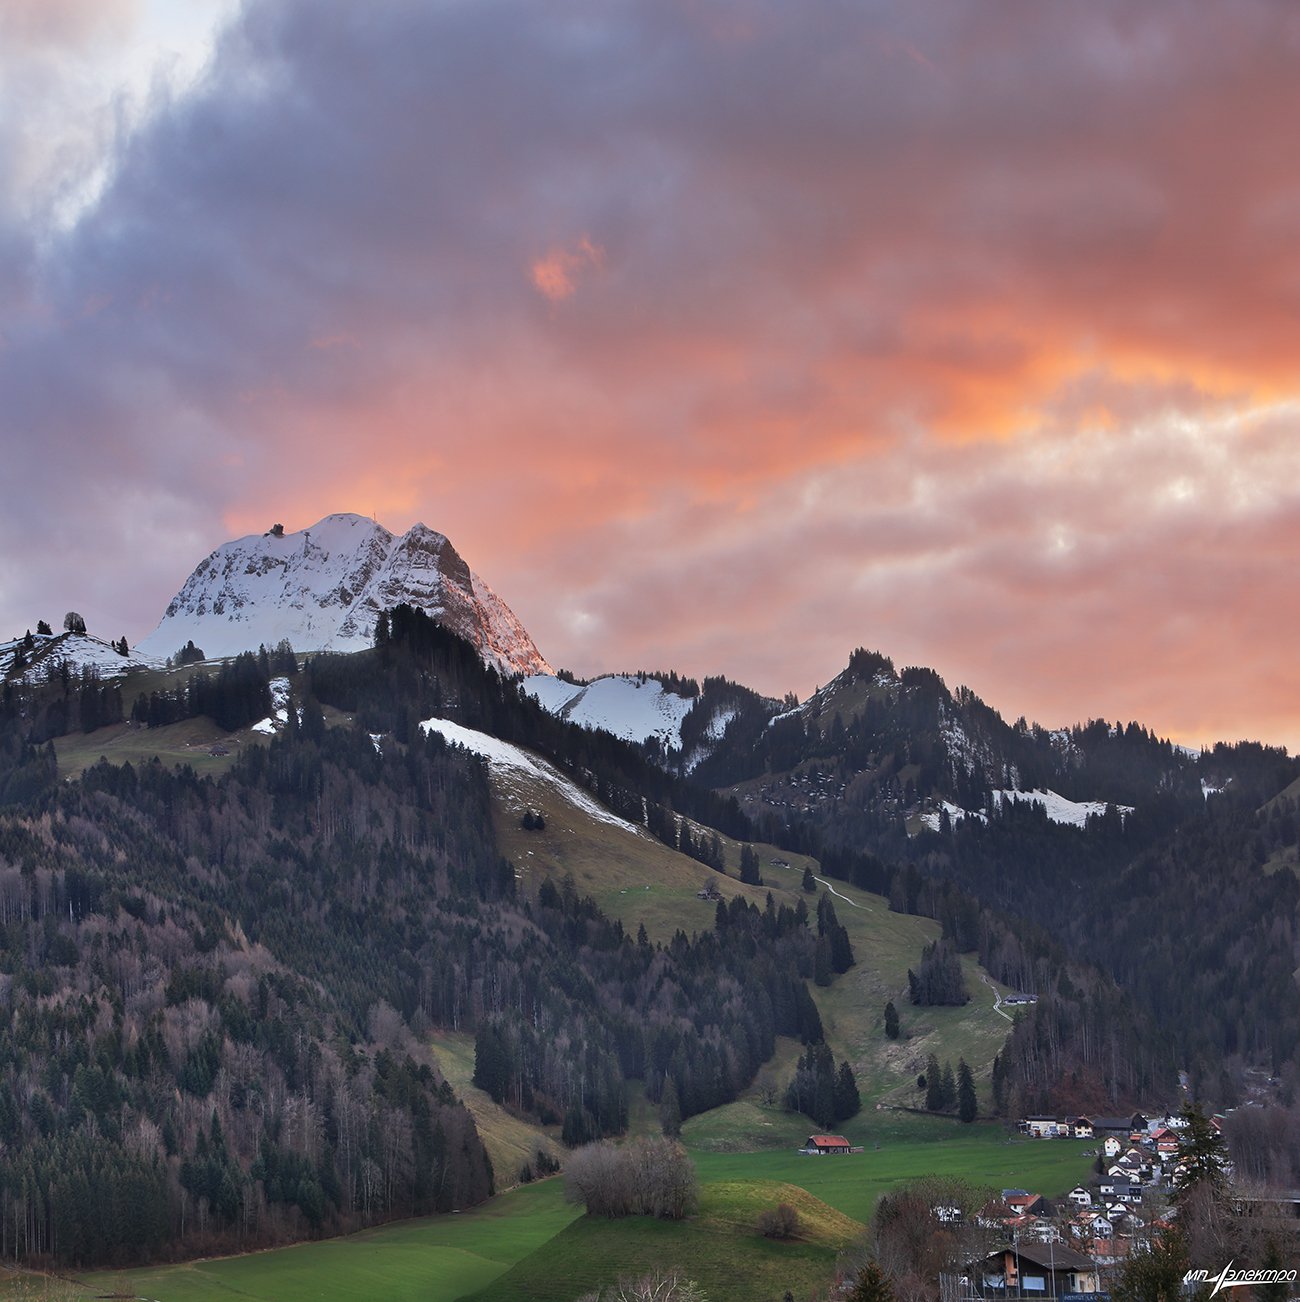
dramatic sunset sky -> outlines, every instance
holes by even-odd
[[[229,537],[354,509],[400,532],[419,519],[442,531],[525,623],[550,661],[583,674],[638,667],[725,674],[771,693],[812,691],[861,644],[968,684],[1011,719],[1137,718],[1184,743],[1243,736],[1300,744],[1300,145],[1300,6],[1285,0],[1207,4],[1019,0],[778,3],[773,0],[2,0],[0,21],[0,636],[78,608],[102,636],[143,637],[198,560]]]

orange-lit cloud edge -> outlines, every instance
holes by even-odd
[[[1293,348],[1300,307],[1300,184],[1283,124],[1300,116],[1296,17],[1263,3],[1182,26],[1114,4],[1070,15],[1012,3],[997,21],[977,6],[902,6],[880,12],[894,30],[795,30],[772,9],[738,3],[727,23],[701,28],[689,6],[634,7],[598,23],[604,68],[506,4],[410,28],[351,28],[341,8],[333,46],[312,44],[302,5],[274,18],[256,4],[199,99],[142,141],[104,201],[102,229],[86,224],[65,249],[67,286],[41,285],[57,324],[6,331],[12,367],[63,354],[89,359],[86,394],[33,392],[24,411],[48,448],[82,448],[88,412],[107,413],[104,444],[86,449],[86,474],[135,476],[103,511],[121,557],[151,552],[134,585],[103,581],[105,616],[146,630],[196,561],[225,537],[353,508],[399,531],[418,518],[441,530],[525,623],[551,662],[585,674],[641,667],[725,674],[773,695],[825,683],[862,644],[968,684],[1002,712],[1055,726],[1094,716],[1142,722],[1186,745],[1239,737],[1300,744],[1294,577],[1300,554],[1300,381]],[[376,67],[432,51],[448,48],[417,105],[375,79],[348,96],[348,39],[370,44]],[[298,122],[240,116],[236,73],[270,51],[286,63]],[[18,623],[55,570],[36,561],[30,579],[0,580],[0,610]],[[523,77],[473,64],[488,29],[516,48]],[[247,176],[225,177],[193,142],[234,135]],[[200,195],[210,206],[191,233],[165,215]],[[98,547],[70,540],[63,558],[93,571]],[[348,153],[331,132],[385,146]]]

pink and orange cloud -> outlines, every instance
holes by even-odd
[[[227,32],[206,78],[120,142],[96,207],[57,239],[16,218],[0,220],[0,365],[8,490],[0,520],[0,633],[72,604],[115,634],[144,634],[197,559],[230,534],[356,508],[400,529],[418,517],[443,530],[527,624],[549,659],[584,673],[641,665],[729,675],[776,694],[825,682],[861,643],[968,683],[1004,712],[1058,724],[1093,715],[1139,719],[1188,743],[1240,735],[1300,743],[1300,703],[1292,668],[1300,615],[1287,593],[1300,553],[1300,383],[1293,344],[1300,307],[1300,180],[1288,124],[1300,118],[1300,10],[1264,0],[1214,7],[937,0],[809,11],[762,1],[535,6],[516,0],[376,12],[339,1],[252,2]]]
[[[530,278],[537,291],[553,303],[569,298],[576,290],[579,276],[589,269],[599,269],[604,263],[604,250],[584,235],[570,248],[553,248],[546,255],[535,260],[530,267]]]

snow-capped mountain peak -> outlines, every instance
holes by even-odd
[[[420,608],[475,645],[486,661],[506,673],[548,673],[550,668],[518,619],[468,566],[445,536],[420,523],[399,537],[367,517],[344,513],[328,515],[311,527],[292,534],[279,529],[226,542],[199,564],[171,603],[155,631],[140,642],[141,651],[158,656],[170,655],[191,639],[210,658],[230,656],[287,638],[298,651],[354,651],[370,646],[378,613],[402,602]]]

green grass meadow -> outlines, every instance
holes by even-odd
[[[0,1276],[0,1298],[80,1302],[106,1297],[155,1299],[164,1302],[247,1297],[263,1302],[386,1299],[432,1302],[571,1302],[585,1291],[663,1266],[674,1266],[701,1283],[711,1302],[777,1302],[788,1288],[801,1298],[829,1279],[838,1254],[863,1232],[881,1192],[932,1173],[954,1176],[997,1190],[1015,1184],[1050,1196],[1063,1193],[1087,1175],[1086,1141],[1010,1140],[1001,1127],[870,1109],[842,1128],[865,1152],[844,1157],[803,1157],[794,1151],[810,1127],[798,1117],[772,1111],[782,1147],[760,1151],[701,1151],[692,1136],[710,1141],[730,1126],[739,1140],[744,1128],[721,1109],[688,1122],[685,1135],[702,1187],[699,1213],[683,1223],[640,1218],[609,1222],[580,1215],[564,1201],[561,1179],[526,1185],[462,1214],[403,1222],[342,1238],[238,1256],[152,1269],[88,1274],[75,1280],[26,1274]],[[758,1214],[782,1201],[794,1205],[800,1216],[800,1233],[788,1243],[766,1240],[755,1229]]]
[[[562,1181],[554,1179],[518,1188],[466,1213],[406,1221],[342,1238],[249,1254],[147,1270],[91,1273],[75,1281],[47,1281],[28,1275],[0,1297],[58,1298],[58,1302],[83,1302],[104,1296],[155,1299],[159,1302],[197,1302],[201,1299],[245,1298],[268,1302],[375,1302],[450,1302],[481,1290],[521,1259],[537,1251],[575,1219],[578,1210],[564,1202]],[[59,1291],[38,1292],[40,1286]]]
[[[677,1269],[701,1285],[710,1302],[778,1302],[789,1288],[800,1298],[830,1278],[837,1254],[859,1234],[863,1226],[810,1196],[806,1191],[777,1181],[712,1181],[702,1186],[699,1213],[684,1222],[668,1222],[639,1217],[613,1221],[582,1217],[473,1298],[473,1302],[570,1302],[585,1292],[617,1281],[622,1276],[640,1276],[660,1267]],[[754,1229],[758,1214],[783,1202],[793,1205],[801,1217],[797,1237],[780,1243],[766,1239]]]

